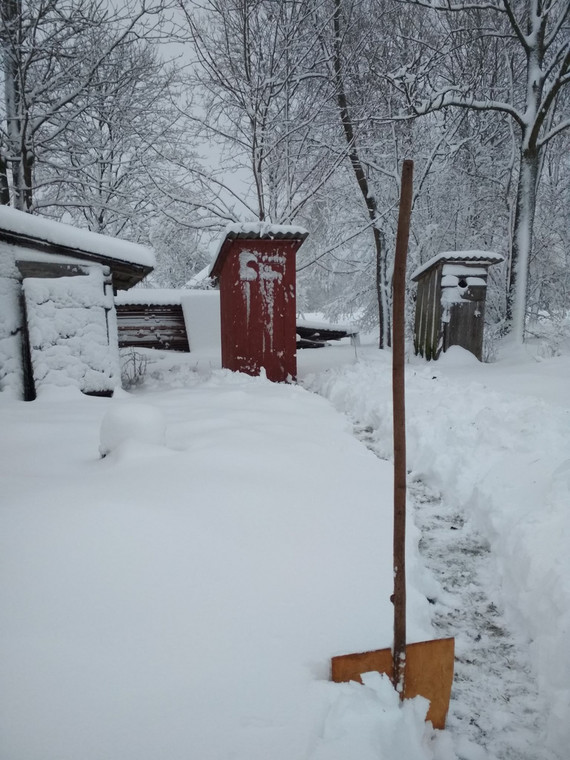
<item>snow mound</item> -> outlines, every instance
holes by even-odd
[[[102,420],[100,432],[100,443],[99,450],[102,457],[104,457],[116,449],[127,440],[134,440],[141,443],[156,445],[164,445],[165,439],[166,425],[163,413],[156,407],[146,404],[129,402],[112,406],[106,413]]]
[[[451,345],[446,351],[442,353],[439,359],[440,366],[459,367],[466,367],[473,366],[478,367],[480,363],[474,354],[464,348],[457,345]]]

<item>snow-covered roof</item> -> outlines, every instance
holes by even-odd
[[[79,258],[92,260],[109,265],[120,282],[115,283],[120,287],[130,287],[151,271],[156,263],[154,252],[150,248],[113,237],[86,230],[4,206],[0,206],[0,238],[10,243],[28,248],[75,256]]]
[[[253,240],[284,240],[299,241],[299,246],[309,234],[307,230],[299,226],[272,224],[268,222],[255,221],[255,222],[233,223],[226,226],[224,236],[220,244],[210,271],[210,277],[214,278],[219,276],[223,261],[229,249],[228,244],[234,239]]]
[[[320,320],[311,320],[301,319],[297,318],[296,323],[297,327],[303,327],[308,329],[319,330],[344,331],[349,335],[358,335],[359,329],[353,325],[348,323],[342,323],[340,324],[327,322]]]
[[[118,305],[180,305],[182,296],[189,291],[178,289],[137,288],[127,291],[123,291],[115,296],[115,303]]]
[[[470,265],[475,264],[485,264],[489,265],[494,264],[501,263],[504,259],[503,255],[491,251],[473,250],[465,251],[449,251],[440,253],[435,256],[417,268],[411,275],[411,279],[415,281],[424,273],[439,263],[457,263],[464,262]]]
[[[166,305],[180,305],[187,300],[195,300],[199,298],[209,297],[213,297],[219,300],[219,291],[213,290],[203,290],[183,288],[174,289],[137,288],[127,291],[123,291],[115,296],[115,304],[121,306],[136,305],[151,305],[155,306]]]

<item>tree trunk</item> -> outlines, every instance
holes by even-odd
[[[536,196],[540,155],[537,149],[533,147],[524,149],[521,154],[513,235],[508,298],[507,305],[507,319],[511,324],[511,332],[516,343],[522,343],[524,339],[529,264],[532,245],[535,212],[536,208]]]
[[[7,165],[5,160],[0,156],[0,205],[10,205],[10,194],[8,178],[7,173]]]
[[[335,0],[333,20],[334,32],[334,54],[333,58],[334,74],[337,102],[341,122],[347,143],[348,149],[348,155],[371,222],[375,249],[375,265],[376,269],[375,284],[377,297],[379,320],[379,349],[391,346],[390,303],[390,283],[387,278],[386,264],[382,234],[379,224],[377,201],[370,189],[356,143],[352,120],[348,106],[348,101],[345,90],[341,54],[341,32],[340,21],[342,0]]]
[[[384,241],[382,233],[376,224],[373,229],[375,242],[376,260],[376,291],[378,307],[380,333],[379,336],[379,348],[389,347],[391,344],[391,321],[390,317],[391,311],[390,307],[391,303],[391,283],[387,275],[387,264],[384,252]],[[375,209],[375,217],[376,215],[376,204],[374,199]]]
[[[29,210],[31,206],[31,197],[32,189],[31,174],[33,159],[26,151],[25,139],[22,122],[23,114],[19,59],[20,55],[20,39],[19,20],[22,12],[21,0],[7,0],[4,11],[4,16],[7,39],[3,40],[5,46],[4,53],[4,85],[6,116],[7,152],[11,166],[13,191],[12,200],[15,207],[21,210]]]

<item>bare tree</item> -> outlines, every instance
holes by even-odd
[[[102,0],[4,0],[0,5],[0,39],[3,47],[4,107],[0,114],[2,126],[0,134],[0,194],[2,202],[10,202],[19,209],[32,211],[34,199],[34,174],[37,167],[57,144],[61,135],[86,109],[85,93],[90,88],[103,64],[114,53],[140,37],[151,38],[158,34],[167,0],[124,0],[117,9]],[[98,34],[98,47],[90,45],[96,30]]]
[[[172,102],[176,72],[158,57],[156,47],[144,40],[134,40],[110,53],[76,102],[82,106],[73,121],[67,123],[50,145],[50,152],[43,157],[35,176],[34,210],[54,216],[69,215],[79,224],[95,231],[138,239],[145,238],[150,223],[162,203],[150,180],[168,170],[168,156],[180,138],[179,115]],[[94,48],[100,48],[99,34],[95,33],[91,43]]]
[[[334,0],[333,25],[333,52],[332,57],[336,97],[340,119],[348,148],[348,157],[370,220],[375,252],[375,279],[379,321],[379,349],[391,345],[390,328],[390,283],[387,273],[387,266],[383,235],[378,206],[378,199],[369,184],[364,164],[360,154],[346,90],[342,50],[343,29],[342,24],[342,0]]]
[[[218,179],[214,172],[210,175],[216,190],[216,204],[227,204],[222,215],[245,213],[277,222],[289,222],[298,217],[311,198],[322,190],[342,160],[318,138],[318,128],[328,96],[328,80],[309,24],[311,4],[297,0],[208,0],[198,3],[191,0],[180,0],[195,59],[188,85],[194,96],[186,115],[194,122],[196,138],[204,144],[216,147],[226,175],[231,168],[242,179],[244,191],[238,194]]]
[[[481,112],[490,112],[512,121],[517,132],[518,170],[507,304],[507,314],[515,340],[522,342],[524,336],[529,266],[532,250],[538,183],[545,152],[552,140],[570,126],[570,116],[561,107],[563,91],[570,81],[570,0],[486,0],[482,2],[445,2],[421,0],[407,0],[413,5],[425,9],[424,23],[431,31],[430,45],[423,45],[423,53],[393,75],[392,82],[406,95],[410,108],[417,115],[452,107]],[[459,50],[462,54],[462,61],[457,66]],[[479,54],[484,47],[487,58]]]

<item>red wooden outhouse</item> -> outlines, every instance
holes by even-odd
[[[210,274],[219,281],[220,296],[222,352],[222,367],[256,376],[264,369],[269,380],[278,382],[296,379],[296,253],[309,233],[300,228],[259,222],[255,223],[230,225]]]

